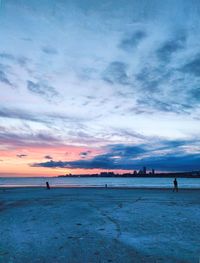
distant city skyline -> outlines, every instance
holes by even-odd
[[[102,171],[127,172],[140,169],[144,166],[157,171],[166,172],[200,170],[200,45],[200,2],[196,0],[168,0],[164,1],[154,0],[104,0],[100,1],[84,0],[19,0],[0,0],[0,86],[1,90],[0,103],[0,175],[33,176],[47,175],[52,176],[65,173],[80,174],[98,173]]]

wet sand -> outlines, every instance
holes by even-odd
[[[168,189],[99,189],[75,188],[67,189],[59,188],[48,190],[41,188],[6,188],[0,190],[0,262],[4,263],[45,262],[51,263],[62,262],[78,263],[109,262],[149,262],[182,262],[198,262],[200,251],[200,229],[199,225],[200,211],[200,190],[182,190],[177,194]]]

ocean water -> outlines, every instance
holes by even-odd
[[[30,186],[35,187],[45,187],[48,180],[50,186],[55,187],[103,187],[107,184],[108,187],[133,187],[140,188],[138,187],[145,188],[168,188],[173,187],[173,178],[109,178],[105,177],[103,178],[75,177],[77,178],[70,177],[66,178],[60,177],[49,178],[45,177],[36,177],[26,178],[22,177],[18,178],[10,178],[0,177],[0,187],[26,187]],[[179,188],[200,189],[200,178],[177,178],[178,182]]]

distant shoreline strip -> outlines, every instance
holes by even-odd
[[[134,190],[171,190],[174,188],[172,187],[159,187],[161,186],[155,187],[148,187],[143,186],[139,187],[135,186],[106,186],[108,187],[102,186],[80,186],[74,185],[76,186],[70,185],[69,186],[63,185],[59,185],[61,186],[55,185],[51,185],[51,189],[53,190],[54,189],[103,189],[107,190],[111,189]],[[27,188],[29,189],[31,188],[36,189],[34,188],[46,189],[46,186],[36,185],[0,185],[0,190],[13,189]],[[198,187],[179,187],[180,190],[200,190],[200,186],[196,186]]]

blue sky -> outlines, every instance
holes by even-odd
[[[28,173],[34,173],[40,168],[46,173],[53,168],[55,173],[64,169],[72,169],[74,173],[80,169],[111,169],[132,170],[144,165],[163,171],[199,170],[200,132],[199,118],[200,106],[200,50],[199,46],[200,14],[200,2],[193,0],[159,1],[133,0],[125,1],[53,0],[1,0],[0,19],[0,86],[1,90],[0,103],[0,159],[3,173],[10,173],[19,165]],[[64,154],[69,149],[80,149],[80,152]],[[32,152],[33,145],[38,145],[38,151]],[[43,160],[44,155],[52,158]],[[54,152],[59,146],[62,150]]]

